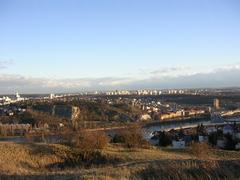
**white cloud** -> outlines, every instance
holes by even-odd
[[[180,76],[189,75],[195,74],[194,69],[188,66],[178,66],[174,67],[170,67],[158,69],[150,72],[150,76],[159,78],[162,77],[162,78],[169,77],[176,77]]]
[[[11,60],[0,60],[0,69],[5,69],[6,68],[14,62]]]
[[[221,71],[226,71],[234,69],[235,70],[240,70],[240,63],[236,63],[232,64],[228,64],[220,66],[219,66],[213,70],[214,72]]]
[[[0,93],[5,94],[14,93],[12,92],[18,91],[22,93],[38,93],[61,92],[79,92],[83,90],[103,90],[128,89],[151,88],[182,88],[215,87],[238,86],[240,85],[240,64],[237,63],[228,65],[218,66],[209,69],[199,68],[198,70],[190,67],[185,66],[177,67],[171,67],[163,69],[154,70],[146,72],[143,76],[136,76],[132,75],[127,77],[116,77],[94,78],[87,78],[65,79],[53,79],[41,78],[27,77],[19,75],[4,74],[0,74]]]

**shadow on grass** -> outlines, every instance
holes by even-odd
[[[96,167],[114,164],[121,162],[121,159],[116,157],[112,155],[106,154],[99,150],[94,150],[90,152],[83,152],[79,149],[71,147],[66,147],[65,145],[65,149],[51,145],[45,144],[25,144],[29,150],[30,157],[33,157],[34,164],[34,165],[23,162],[22,166],[26,167],[26,169],[31,169],[37,172],[41,171],[42,170],[49,172],[57,170],[61,170],[78,167],[79,168],[83,168]],[[47,165],[43,165],[37,161],[34,157],[38,156],[40,159],[42,155],[46,156],[50,156],[54,155],[56,158],[53,157],[53,161],[51,164],[51,162]],[[58,159],[57,163],[56,159]]]
[[[180,160],[174,161],[170,160],[166,160],[164,161],[160,161],[153,163],[149,164],[145,169],[141,170],[136,173],[132,175],[132,178],[149,179],[161,179],[166,180],[164,179],[185,180],[191,180],[200,179],[204,180],[207,179],[212,180],[227,179],[225,180],[232,179],[239,179],[240,177],[240,171],[239,173],[240,165],[240,161],[211,161],[189,160]]]
[[[86,154],[81,152],[77,152],[75,151],[64,158],[64,161],[57,163],[50,164],[50,165],[45,168],[50,169],[61,169],[61,170],[78,167],[78,168],[82,167],[82,168],[101,167],[103,166],[116,164],[121,162],[121,159],[118,158],[114,156],[104,154],[100,151],[96,151],[89,153]]]
[[[25,144],[29,150],[32,156],[33,155],[43,155],[41,154],[47,155],[51,155],[55,154],[55,152],[52,146],[47,144],[36,144],[32,143],[32,144],[27,143]]]
[[[147,179],[178,180],[193,180],[197,179],[204,180],[216,180],[223,179],[230,180],[239,179],[240,175],[239,168],[240,170],[240,161],[232,161],[228,160],[220,161],[211,161],[189,160],[160,160],[146,163],[141,162],[144,168],[139,168],[140,164],[136,163],[125,167],[127,168],[123,168],[113,167],[101,173],[104,177],[110,174],[111,178],[116,179],[120,179],[126,175],[126,169],[127,169],[130,174],[129,179]],[[61,175],[57,173],[49,175],[23,176],[19,175],[10,176],[4,175],[0,176],[0,179],[35,179],[39,180],[46,179],[82,179],[87,175],[91,175],[92,179],[98,179],[99,173],[95,172],[87,171],[79,171],[72,174],[67,174]],[[62,174],[64,171],[61,171]]]
[[[20,175],[0,175],[0,179],[7,180],[34,180],[32,179],[37,180],[76,180],[74,179],[78,180],[82,178],[80,177],[78,177],[74,175],[28,175],[24,176]]]
[[[164,152],[174,153],[183,154],[188,154],[188,151],[185,149],[176,149],[165,147],[160,147],[159,149]]]

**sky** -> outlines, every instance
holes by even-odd
[[[7,94],[16,92],[25,93],[75,92],[95,90],[136,89],[147,88],[151,89],[160,88],[186,88],[219,87],[240,86],[240,0],[127,0],[41,0],[0,0],[0,94]]]

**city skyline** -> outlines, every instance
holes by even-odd
[[[240,35],[239,12],[240,4],[237,0],[223,1],[176,1],[122,1],[118,2],[114,1],[32,1],[28,0],[20,1],[12,1],[0,0],[0,94],[6,94],[18,91],[24,93],[77,92],[87,90],[101,90],[158,88],[206,88],[238,86],[240,73]]]

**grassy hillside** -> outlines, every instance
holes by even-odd
[[[71,117],[71,113],[67,113],[67,110],[64,111],[64,106],[66,110],[67,109],[72,106],[74,106],[79,107],[81,112],[78,119],[80,121],[98,121],[107,122],[111,121],[116,122],[123,122],[136,120],[139,115],[143,112],[139,109],[130,105],[126,104],[120,104],[122,103],[112,105],[105,102],[92,101],[88,100],[78,100],[80,101],[76,101],[65,103],[66,102],[50,103],[40,103],[32,105],[32,108],[35,110],[46,113],[51,113],[54,105],[58,105],[59,106],[59,110],[58,115],[62,118]],[[59,112],[62,111],[61,113]]]
[[[9,177],[9,179],[22,177],[31,179],[32,178],[44,179],[48,178],[61,179],[131,179],[182,179],[218,179],[240,179],[240,174],[239,170],[240,166],[240,152],[234,152],[217,150],[209,157],[200,158],[186,150],[178,151],[166,149],[161,150],[156,148],[144,149],[127,149],[117,145],[111,145],[101,153],[98,158],[100,158],[102,163],[94,163],[90,166],[86,166],[84,164],[75,164],[77,149],[71,149],[67,146],[61,145],[33,144],[0,143],[0,171],[1,177]]]
[[[126,104],[116,104],[112,105],[105,103],[101,102],[87,101],[81,100],[81,101],[73,103],[73,105],[77,106],[80,108],[81,112],[79,119],[85,121],[116,121],[118,122],[125,121],[123,122],[136,120],[136,117],[140,115],[141,114],[141,110]]]

